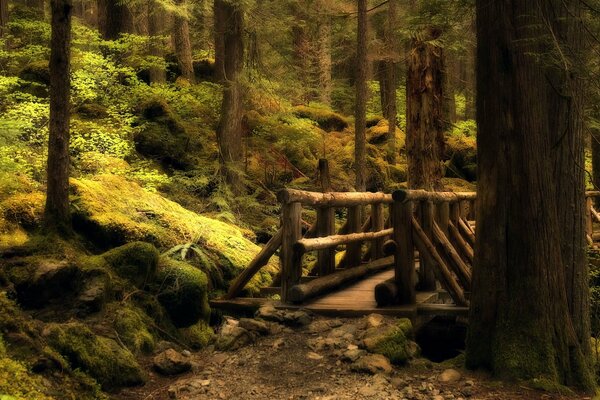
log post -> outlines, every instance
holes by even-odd
[[[414,249],[412,231],[412,217],[413,207],[411,202],[394,201],[392,208],[392,213],[393,239],[397,246],[395,256],[395,278],[396,284],[399,290],[398,298],[400,304],[411,305],[416,303],[415,280],[415,266]]]
[[[586,234],[593,238],[593,228],[592,209],[593,201],[591,197],[586,197]]]
[[[355,243],[351,243],[346,246],[345,263],[346,267],[355,267],[361,264],[362,242],[357,242]],[[354,206],[348,208],[348,234],[361,232],[362,223],[361,225],[361,216],[362,206]]]
[[[429,264],[425,258],[421,257],[419,261],[420,266],[419,271],[419,289],[423,291],[432,291],[436,290],[436,281],[433,266]],[[421,220],[422,228],[426,235],[431,238],[433,237],[433,231],[435,208],[433,201],[421,201]]]
[[[299,283],[302,272],[302,254],[294,250],[294,244],[302,237],[301,228],[301,219],[302,207],[300,203],[295,202],[282,205],[282,227],[281,268],[281,298],[284,303],[288,301],[289,291],[293,286]]]
[[[374,232],[382,231],[384,229],[385,221],[384,212],[382,203],[376,203],[371,205],[371,231]],[[384,238],[378,238],[373,241],[371,245],[371,260],[375,260],[383,257],[383,246]]]
[[[436,220],[439,227],[446,236],[448,233],[448,224],[450,217],[449,202],[444,201],[437,204],[436,215]]]
[[[326,237],[334,234],[335,229],[334,220],[334,208],[322,207],[317,209],[317,237]],[[335,248],[329,248],[327,249],[319,250],[317,256],[319,276],[325,276],[335,271]]]

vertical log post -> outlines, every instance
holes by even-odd
[[[283,303],[287,302],[289,295],[289,290],[295,285],[299,283],[302,272],[301,263],[302,259],[302,255],[294,251],[294,244],[302,237],[301,226],[301,216],[302,208],[301,204],[297,202],[284,204],[282,208],[282,232],[281,263],[281,298]]]
[[[592,211],[591,211],[593,203],[593,199],[590,197],[586,197],[586,233],[589,237],[593,239],[593,226]]]
[[[420,262],[419,275],[419,289],[423,291],[432,291],[436,290],[436,283],[435,274],[433,270],[433,266],[429,264],[424,257],[420,257],[419,264]],[[433,237],[433,231],[435,207],[432,201],[425,200],[421,202],[420,206],[421,210],[421,222],[422,228],[426,235],[431,238]]]
[[[362,242],[357,242],[348,244],[347,243],[346,250],[346,262],[345,264],[347,268],[355,267],[361,264]],[[354,206],[348,208],[348,233],[356,233],[361,232],[362,225],[361,222],[361,214],[362,206]]]
[[[334,234],[335,229],[334,220],[334,209],[327,207],[317,208],[317,237],[326,237]],[[334,272],[335,270],[335,248],[329,248],[327,249],[319,250],[317,254],[317,259],[319,276],[324,276]]]
[[[447,237],[448,233],[448,224],[450,217],[449,202],[445,201],[437,204],[437,211],[436,220],[438,225],[442,231]]]
[[[380,231],[384,229],[385,221],[383,210],[383,203],[376,203],[371,205],[371,231],[376,232]],[[375,239],[371,245],[371,260],[373,261],[383,257],[383,243],[385,238],[378,238],[380,239]]]
[[[400,304],[416,304],[415,279],[415,268],[414,249],[412,233],[412,217],[413,207],[410,201],[404,202],[395,200],[392,206],[392,225],[394,229],[393,239],[396,243],[395,264],[395,281],[399,291],[399,300]]]

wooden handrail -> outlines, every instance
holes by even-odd
[[[279,202],[283,204],[287,204],[297,202],[303,205],[325,207],[348,207],[366,205],[378,203],[392,203],[392,195],[379,192],[375,193],[365,192],[330,192],[324,193],[318,192],[314,192],[292,189],[283,189],[277,195]]]
[[[392,196],[394,201],[404,202],[409,201],[431,201],[435,203],[452,202],[467,200],[476,200],[476,192],[433,192],[422,190],[405,190],[401,189],[393,192]]]
[[[340,245],[373,240],[391,235],[393,232],[393,228],[390,228],[375,232],[366,232],[341,235],[333,235],[325,237],[309,239],[301,239],[294,244],[294,250],[303,253],[316,250],[326,249]]]

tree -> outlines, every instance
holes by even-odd
[[[477,88],[478,162],[477,235],[466,359],[468,368],[489,368],[497,375],[521,379],[543,378],[553,382],[593,390],[594,382],[570,315],[561,242],[561,218],[557,210],[574,198],[556,189],[553,164],[557,159],[552,153],[558,127],[550,124],[548,104],[553,89],[547,80],[547,68],[537,55],[547,54],[548,34],[545,16],[535,2],[477,0]],[[570,162],[562,159],[564,171],[570,170]]]
[[[126,3],[121,0],[98,0],[98,19],[99,29],[102,35],[105,40],[114,40],[118,39],[121,33],[129,33],[133,31],[133,17]]]
[[[214,63],[222,69],[221,82],[224,89],[221,110],[221,115],[217,132],[217,139],[219,147],[222,174],[233,191],[238,194],[243,192],[243,181],[242,176],[243,166],[242,125],[243,109],[242,84],[240,80],[244,61],[244,45],[243,40],[244,24],[243,11],[238,4],[224,0],[215,0],[214,4],[215,12],[215,43],[220,43],[221,49],[217,55],[223,58]]]
[[[8,22],[9,13],[8,10],[8,0],[0,0],[0,37],[3,37],[4,35],[5,28]]]
[[[191,83],[195,83],[195,78],[193,66],[192,49],[190,39],[189,25],[187,13],[187,2],[184,0],[175,0],[180,9],[174,16],[173,39],[175,50],[178,62],[181,69],[181,75]]]
[[[432,43],[440,37],[441,30],[430,26],[411,40],[411,47],[407,60],[406,97],[406,147],[408,167],[408,187],[412,189],[439,190],[442,186],[441,181],[443,171],[441,162],[445,144],[444,135],[444,98],[443,94],[444,76],[444,57],[442,48]]]
[[[44,216],[44,225],[46,229],[63,233],[70,232],[69,187],[69,174],[70,160],[69,156],[70,122],[70,55],[72,0],[51,0],[51,22],[52,26],[50,64],[50,113],[47,170],[47,195]]]
[[[325,2],[322,0],[318,3],[319,7],[318,18],[316,59],[318,75],[318,85],[319,101],[324,104],[331,105],[332,80],[332,66],[331,43],[332,30],[331,23],[331,17],[325,7]]]
[[[356,90],[355,113],[355,174],[356,180],[355,186],[357,191],[361,192],[366,190],[366,107],[368,93],[367,82],[367,41],[368,35],[367,22],[367,4],[366,0],[358,0],[358,18],[357,41],[356,72]]]
[[[151,0],[148,5],[148,35],[150,36],[149,53],[152,56],[162,59],[164,56],[164,44],[160,38],[164,33],[165,18],[164,11],[160,5],[155,0]],[[157,66],[152,66],[149,70],[149,79],[151,83],[166,83],[166,71],[164,68]]]
[[[386,84],[384,89],[385,93],[385,103],[384,116],[388,121],[388,132],[389,154],[388,160],[391,164],[395,164],[398,151],[396,141],[397,108],[396,103],[397,75],[397,67],[398,51],[397,38],[395,32],[397,21],[397,7],[396,0],[388,0],[388,13],[386,34],[385,39],[388,56],[385,68],[385,80]]]

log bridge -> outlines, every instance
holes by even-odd
[[[254,309],[278,296],[274,306],[287,309],[303,308],[323,315],[348,317],[376,313],[413,318],[440,315],[466,316],[468,311],[475,243],[475,192],[430,192],[422,190],[398,190],[390,194],[383,193],[331,192],[322,193],[290,189],[284,189],[277,195],[281,206],[281,227],[249,265],[232,283],[226,296],[211,302],[212,307],[241,311]],[[240,297],[249,281],[278,250],[281,269],[272,286],[261,289],[261,298]],[[594,208],[593,199],[600,196],[600,192],[587,192],[586,236],[589,246],[600,240],[600,233],[594,233],[595,225],[600,224],[600,215]],[[311,224],[305,222],[304,215],[311,208],[316,211],[316,221]],[[345,216],[345,222],[336,230],[336,214]],[[315,260],[312,264],[307,259]]]

